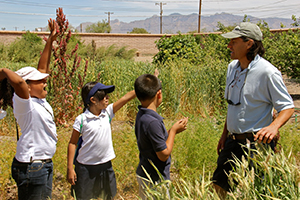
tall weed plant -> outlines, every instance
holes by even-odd
[[[238,160],[234,161],[237,166],[236,170],[229,175],[229,179],[234,187],[234,191],[230,193],[231,199],[293,199],[299,199],[300,195],[300,171],[295,159],[291,152],[286,155],[283,150],[278,153],[275,153],[270,149],[259,148],[259,150],[255,150],[254,157],[248,160],[244,159],[242,161]],[[250,162],[253,167],[249,168]],[[234,182],[238,184],[236,186]]]
[[[67,19],[63,12],[62,7],[56,10],[57,14],[56,21],[60,30],[58,30],[59,33],[56,40],[57,44],[53,49],[54,60],[54,64],[49,81],[50,93],[52,105],[56,120],[57,124],[61,124],[68,125],[69,119],[75,116],[80,109],[80,106],[78,106],[78,100],[80,96],[80,90],[84,83],[88,64],[87,60],[84,67],[82,67],[81,62],[81,57],[78,57],[76,52],[78,49],[78,43],[68,54],[68,43],[71,37],[71,31],[69,28],[69,24]]]
[[[236,159],[232,161],[237,167],[229,174],[229,180],[233,190],[229,192],[226,198],[228,200],[265,200],[269,199],[278,200],[284,199],[291,200],[299,199],[300,195],[300,171],[295,159],[290,151],[287,156],[282,149],[282,152],[276,153],[262,148],[259,150],[255,150],[254,157],[248,160],[244,159],[240,160]],[[214,190],[209,176],[205,178],[206,175],[204,167],[203,172],[199,179],[184,180],[180,178],[171,182],[170,181],[161,179],[161,182],[157,183],[153,183],[154,187],[146,187],[146,194],[149,199],[172,199],[184,200],[191,199],[220,199]],[[250,164],[253,166],[250,168]]]

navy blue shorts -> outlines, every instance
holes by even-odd
[[[247,157],[246,156],[244,152],[248,151],[244,145],[246,144],[246,141],[240,141],[234,140],[228,137],[225,143],[224,148],[220,153],[217,162],[217,167],[213,175],[212,182],[227,191],[228,191],[232,190],[228,182],[228,175],[235,167],[234,163],[232,161],[234,160],[233,155],[235,155],[240,161],[244,155],[245,159]],[[251,149],[256,149],[254,141],[251,141],[250,148]],[[270,146],[274,151],[274,141],[267,145]],[[253,156],[253,152],[252,151],[247,155]]]
[[[96,199],[100,197],[105,200],[112,199],[116,194],[117,190],[115,174],[110,161],[106,163],[97,165],[85,165],[81,164],[76,161],[75,164],[75,171],[77,176],[77,180],[74,186],[72,186],[71,191],[72,196],[74,196],[74,191],[77,200],[88,200],[94,198]]]

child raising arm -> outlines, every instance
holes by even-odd
[[[89,82],[83,86],[81,94],[84,105],[84,112],[76,118],[73,127],[73,132],[68,147],[68,155],[67,178],[69,183],[71,184],[77,199],[88,199],[101,197],[104,199],[112,199],[116,194],[117,189],[114,171],[111,164],[111,160],[115,157],[112,140],[110,122],[116,112],[136,96],[134,91],[130,91],[114,103],[109,104],[109,98],[108,94],[114,91],[115,86],[111,85],[107,86],[103,84],[95,82]],[[82,145],[75,160],[75,171],[73,167],[73,161],[77,144],[80,134],[82,135]]]
[[[52,187],[53,167],[52,158],[56,150],[57,137],[52,108],[46,100],[47,91],[45,89],[47,85],[45,80],[48,76],[50,55],[51,53],[52,43],[55,39],[57,34],[56,29],[57,25],[55,20],[49,19],[50,34],[48,38],[37,68],[31,67],[25,67],[15,72],[8,69],[0,69],[0,77],[1,85],[0,98],[1,102],[0,106],[5,109],[8,106],[12,106],[15,117],[21,129],[22,134],[17,144],[17,150],[12,165],[12,176],[16,182],[18,187],[18,199],[51,199]]]

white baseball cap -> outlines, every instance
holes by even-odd
[[[27,66],[29,67],[24,67],[20,69],[15,72],[17,74],[21,77],[26,81],[27,80],[41,80],[49,76],[50,75],[46,73],[42,73],[35,68],[33,67]]]

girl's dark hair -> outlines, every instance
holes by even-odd
[[[151,74],[145,74],[140,76],[136,79],[136,80],[134,84],[135,92],[137,96],[138,99],[142,101],[151,99],[156,95],[157,91],[161,89],[161,83],[157,77]]]
[[[86,98],[87,98],[90,91],[98,82],[89,82],[85,84],[82,89],[81,94],[82,99],[84,103],[84,108],[83,112],[84,111],[88,108],[89,108],[90,104],[86,102]],[[95,98],[99,100],[99,101],[103,99],[104,99],[105,95],[106,97],[106,92],[103,90],[99,90],[92,96]]]
[[[10,84],[7,78],[4,78],[0,83],[1,84],[0,89],[0,107],[5,110],[9,106],[13,107],[12,100],[13,95],[14,91],[13,87]]]
[[[257,54],[261,56],[262,58],[265,52],[265,50],[261,41],[257,41],[253,39],[252,39],[254,42],[251,48],[250,48],[248,53],[247,54],[247,59],[250,61],[254,60],[254,59]],[[244,42],[246,42],[250,40],[252,38],[249,38],[244,36],[240,37],[242,38]]]

